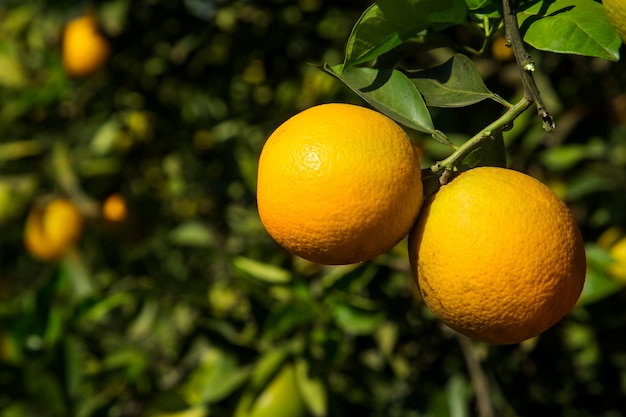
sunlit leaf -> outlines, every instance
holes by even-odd
[[[343,67],[344,70],[375,58],[399,45],[405,40],[428,28],[435,27],[440,29],[449,25],[463,23],[466,18],[466,8],[464,0],[380,0],[370,6],[361,16],[354,26],[348,40],[346,48],[346,55]]]
[[[340,74],[338,66],[328,67],[324,69],[339,79],[376,109],[402,124],[410,128],[427,133],[434,133],[434,126],[428,109],[422,97],[415,87],[405,75],[398,70],[389,69],[355,68],[346,69]]]
[[[494,94],[487,88],[480,74],[473,63],[466,55],[456,54],[444,64],[424,70],[407,72],[406,74],[415,85],[418,91],[422,94],[427,105],[437,107],[461,107],[471,105],[486,99],[494,98]]]
[[[28,83],[27,77],[23,67],[17,57],[15,56],[0,52],[0,67],[3,71],[0,71],[0,86],[18,89],[27,85]]]
[[[587,305],[601,300],[614,294],[623,288],[623,284],[608,276],[606,270],[612,261],[611,257],[607,250],[594,244],[586,244],[586,252],[588,267],[585,282],[582,293],[576,305]]]
[[[201,247],[211,247],[214,243],[214,238],[210,229],[205,225],[196,221],[189,221],[178,226],[170,232],[170,238],[173,243],[180,246]]]
[[[327,416],[327,393],[320,377],[316,375],[314,371],[306,360],[300,358],[295,363],[295,374],[297,386],[309,410],[313,416],[318,417]]]
[[[276,374],[283,364],[288,356],[289,351],[283,347],[283,348],[272,349],[261,356],[256,365],[250,377],[250,387],[255,390],[259,391],[263,389],[275,374]]]
[[[91,322],[95,323],[105,319],[107,315],[111,313],[113,310],[122,306],[130,305],[134,305],[136,300],[131,293],[124,292],[120,291],[100,298],[98,302],[94,304],[82,314],[81,321],[86,324]]]
[[[453,417],[470,417],[470,403],[472,390],[468,381],[460,374],[456,374],[451,378],[449,379],[446,387],[448,407],[449,407],[449,412],[448,416]]]
[[[232,263],[233,267],[245,273],[249,276],[256,279],[270,283],[279,284],[291,282],[292,277],[290,272],[284,269],[274,265],[268,264],[245,257],[239,256],[232,259]]]
[[[494,0],[466,0],[466,3],[468,10],[477,10],[489,7],[493,7],[494,5]]]
[[[202,403],[211,403],[219,401],[226,397],[246,381],[250,372],[250,368],[239,366],[235,357],[231,355],[214,348],[210,348],[203,353],[199,366],[193,372],[182,388],[185,397],[190,405],[198,405]]]
[[[584,0],[560,0],[549,2],[536,2],[518,12],[518,18],[521,32],[525,41],[537,49],[551,52],[592,56],[618,62],[620,56],[619,51],[622,42],[608,20],[605,10],[599,2]]]
[[[79,302],[95,294],[98,290],[94,284],[93,279],[81,255],[76,251],[69,251],[60,265],[60,270],[68,276],[69,284],[71,287],[71,296],[74,302]]]
[[[46,148],[46,144],[40,140],[23,140],[19,141],[10,142],[4,141],[0,144],[0,162],[13,160],[30,157],[41,154]]]
[[[607,150],[606,144],[601,141],[590,140],[588,143],[584,144],[575,143],[562,145],[549,148],[542,152],[541,157],[542,163],[551,170],[560,171],[570,169],[580,162],[587,159],[603,159]]]
[[[154,328],[158,312],[159,304],[153,299],[146,299],[139,313],[130,325],[128,331],[128,336],[132,339],[140,339],[148,335]]]
[[[398,338],[398,325],[392,322],[388,321],[383,324],[378,330],[375,335],[378,344],[382,353],[388,356],[392,354],[394,348],[395,348]],[[409,281],[414,282],[414,280],[412,279]]]
[[[370,311],[341,303],[337,303],[333,307],[336,323],[348,333],[353,334],[370,334],[376,331],[380,325],[384,322],[384,315],[379,312]]]
[[[542,153],[541,160],[546,166],[553,170],[563,170],[568,169],[587,157],[586,146],[579,144],[569,144],[558,147],[548,149]]]

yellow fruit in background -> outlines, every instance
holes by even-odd
[[[514,59],[514,53],[512,48],[506,45],[506,38],[503,36],[497,36],[493,41],[491,45],[492,56],[497,60],[501,62],[505,62],[510,61]]]
[[[567,206],[545,185],[528,175],[508,169],[492,167],[482,167],[463,172],[426,201],[414,228],[409,237],[409,253],[412,269],[425,302],[435,315],[450,327],[475,339],[496,344],[518,343],[538,335],[559,321],[575,304],[583,288],[586,270],[585,249],[579,228]]]
[[[87,15],[75,19],[69,22],[64,29],[62,49],[63,65],[66,71],[70,76],[77,77],[81,77],[86,76],[94,72],[102,66],[108,58],[111,52],[111,48],[107,39],[100,33],[97,20],[94,16]]]
[[[77,241],[81,234],[83,225],[83,217],[74,204],[66,199],[55,199],[43,207],[34,207],[28,215],[24,232],[24,239],[27,250],[35,257],[41,260],[50,261],[58,259]]]
[[[102,209],[102,215],[105,220],[112,222],[120,222],[124,221],[127,217],[127,208],[125,199],[119,194],[115,193],[106,198],[103,204]]]
[[[334,103],[315,106],[297,114],[278,127],[268,139],[261,152],[258,169],[257,199],[260,218],[270,235],[287,250],[305,259],[322,264],[347,264],[365,261],[389,250],[408,234],[419,212],[423,198],[419,154],[404,131],[394,121],[379,113],[360,106]]]
[[[257,398],[250,408],[248,412],[240,410],[236,413],[236,417],[304,417],[308,415],[306,404],[297,386],[295,372],[293,365],[287,363],[280,371],[277,375]]]
[[[602,2],[607,13],[608,19],[615,29],[623,41],[626,42],[626,1],[622,0],[603,0]]]
[[[614,244],[610,248],[609,252],[614,262],[609,266],[607,270],[610,275],[620,281],[626,281],[626,237],[623,237]]]

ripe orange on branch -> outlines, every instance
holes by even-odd
[[[560,320],[575,304],[582,290],[586,272],[586,261],[584,245],[577,223],[568,208],[548,187],[528,175],[508,169],[492,167],[481,167],[464,172],[426,200],[416,224],[409,237],[409,252],[412,269],[425,302],[435,315],[452,328],[475,339],[496,344],[512,344],[537,336]]]
[[[83,217],[77,208],[70,200],[58,198],[43,206],[36,206],[29,212],[24,231],[24,242],[27,249],[34,257],[46,261],[52,261],[61,258],[65,253],[80,237],[83,227]]]
[[[102,215],[105,220],[116,223],[122,222],[126,219],[128,214],[127,209],[126,201],[122,195],[118,193],[114,193],[107,197],[103,203],[102,208]]]
[[[303,111],[286,121],[274,131],[265,144],[260,155],[258,170],[257,199],[260,218],[267,231],[278,243],[291,252],[310,261],[325,264],[347,264],[365,261],[389,250],[408,234],[419,212],[423,196],[419,152],[402,128],[389,118],[375,111],[355,105],[334,103],[316,106]]]
[[[96,18],[91,15],[86,15],[68,22],[64,29],[63,37],[62,50],[63,65],[65,70],[70,76],[77,77],[84,77],[94,72],[104,64],[108,58],[111,52],[111,47],[107,39],[101,34]]]

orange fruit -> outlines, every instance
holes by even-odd
[[[24,239],[27,250],[36,258],[46,261],[52,261],[60,258],[79,238],[83,228],[83,217],[74,204],[66,199],[55,199],[43,207],[35,206],[28,215],[24,232]]]
[[[506,45],[506,38],[503,36],[497,36],[493,41],[491,45],[492,56],[497,60],[501,62],[505,62],[510,61],[514,58],[514,53],[512,48]]]
[[[103,204],[102,209],[102,215],[105,220],[112,222],[120,222],[124,221],[127,217],[127,207],[125,199],[119,194],[115,193],[106,198]]]
[[[94,72],[102,66],[108,58],[111,52],[111,48],[107,39],[100,33],[97,20],[94,16],[86,15],[69,21],[64,29],[62,48],[63,65],[66,72],[73,77],[84,77]]]
[[[355,105],[334,103],[312,107],[290,118],[275,130],[264,145],[259,159],[257,191],[258,210],[262,222],[269,234],[283,247],[302,258],[321,264],[349,264],[365,261],[389,250],[408,234],[419,212],[423,198],[419,155],[406,133],[391,119],[375,111]]]
[[[480,167],[462,173],[426,200],[417,222],[409,237],[409,254],[412,269],[425,302],[435,315],[454,330],[478,340],[496,344],[513,344],[535,337],[559,321],[575,304],[583,288],[586,269],[585,249],[580,231],[573,216],[567,207],[548,187],[528,175],[508,169],[492,167]]]
[[[622,237],[615,243],[611,246],[609,252],[613,261],[612,262],[607,269],[608,274],[619,281],[626,282],[626,237]]]
[[[602,3],[607,13],[609,21],[615,29],[618,34],[625,43],[626,41],[626,2],[623,0],[603,0]]]

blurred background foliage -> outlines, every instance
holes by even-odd
[[[264,231],[255,209],[256,160],[266,136],[286,118],[312,105],[332,101],[362,103],[352,92],[311,64],[340,63],[350,28],[370,2],[362,0],[155,0],[82,2],[33,0],[0,2],[0,417],[43,416],[336,416],[362,415],[391,417],[495,415],[626,416],[626,341],[624,337],[626,264],[626,191],[626,66],[598,59],[533,52],[538,67],[537,80],[548,108],[556,115],[557,132],[546,135],[533,111],[525,113],[505,135],[510,167],[530,173],[552,187],[571,207],[581,226],[588,250],[588,280],[579,305],[560,323],[540,337],[519,345],[498,347],[471,342],[440,326],[414,294],[404,245],[362,266],[323,267],[292,257],[277,246]],[[55,196],[70,198],[85,218],[84,234],[61,260],[38,261],[24,249],[23,236],[27,215],[38,202]],[[86,77],[72,78],[62,69],[62,28],[71,18],[93,12],[113,49],[104,67]],[[464,140],[493,120],[502,109],[486,101],[461,110],[433,110],[435,126],[456,141]],[[495,51],[475,60],[489,87],[508,100],[521,94],[517,69],[508,56]],[[101,207],[110,195],[121,195],[129,214],[121,221],[104,218]],[[410,132],[424,150],[424,167],[450,152],[429,138]],[[451,30],[449,34],[469,43],[468,32]],[[280,403],[260,410],[256,398]],[[431,51],[423,59],[437,62],[437,51]]]

